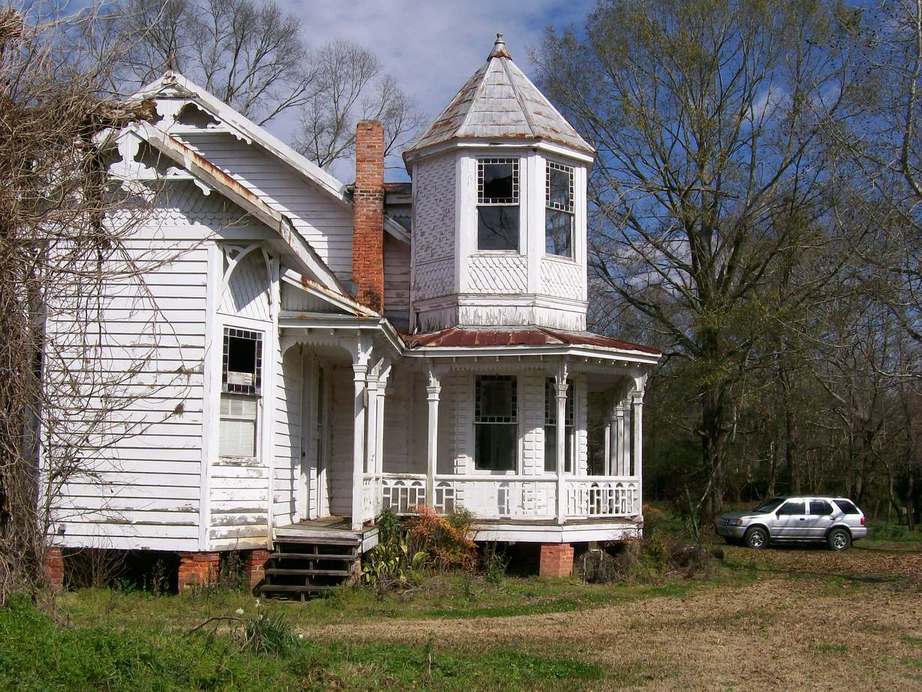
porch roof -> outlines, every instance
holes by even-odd
[[[568,331],[535,326],[508,329],[453,327],[434,332],[401,336],[408,349],[427,348],[487,348],[524,346],[533,347],[549,346],[553,347],[584,346],[623,351],[632,351],[657,356],[662,355],[662,351],[653,347],[633,343],[607,336],[586,332]]]

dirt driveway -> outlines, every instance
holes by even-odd
[[[501,618],[378,621],[325,627],[321,633],[336,638],[432,642],[436,653],[445,646],[475,653],[487,646],[512,646],[538,654],[574,657],[603,666],[607,678],[590,686],[591,690],[624,687],[715,689],[922,689],[922,553],[855,549],[839,555],[820,550],[771,550],[758,553],[734,547],[727,552],[727,561],[749,577],[731,585],[705,585],[684,596],[664,596],[574,612]]]

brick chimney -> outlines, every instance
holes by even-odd
[[[383,310],[384,281],[383,241],[384,227],[384,140],[383,125],[377,121],[361,121],[357,124],[355,144],[356,161],[355,184],[353,199],[353,252],[352,269],[356,300],[378,312]]]

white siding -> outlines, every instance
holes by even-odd
[[[408,245],[386,234],[384,241],[384,314],[397,329],[405,330],[409,328],[410,280],[410,249]]]
[[[330,418],[332,445],[329,467],[327,471],[330,513],[336,515],[351,516],[353,469],[354,393],[353,374],[351,367],[333,367],[329,371],[332,377],[332,408],[330,412]]]
[[[66,303],[49,307],[49,347],[75,358],[67,373],[48,372],[49,386],[55,387],[67,376],[82,385],[81,393],[70,400],[74,410],[57,412],[71,423],[71,437],[65,436],[51,452],[51,460],[73,441],[94,414],[108,409],[108,425],[80,450],[84,474],[71,478],[55,499],[56,541],[65,546],[194,550],[199,547],[199,518],[201,483],[201,438],[203,423],[203,361],[206,345],[207,239],[216,231],[239,220],[242,214],[215,196],[208,198],[190,184],[172,184],[158,197],[143,224],[132,231],[124,246],[130,259],[141,272],[143,280],[128,278],[110,281],[102,289],[98,313],[73,315]],[[77,323],[97,331],[98,347],[91,353],[85,352]],[[110,265],[128,263],[112,259]]]
[[[352,212],[349,206],[333,198],[329,194],[310,184],[286,164],[264,152],[256,145],[249,145],[228,134],[212,133],[185,134],[183,139],[212,163],[226,172],[248,189],[261,196],[270,206],[288,215],[295,227],[333,271],[344,281],[351,280],[352,258]]]
[[[276,377],[275,398],[275,434],[273,462],[273,524],[284,525],[292,523],[296,514],[297,485],[300,477],[302,421],[301,409],[302,375],[302,360],[299,348],[290,348],[283,358],[279,357]]]

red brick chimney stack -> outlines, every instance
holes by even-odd
[[[383,125],[377,121],[361,121],[357,124],[355,146],[356,160],[355,187],[353,197],[353,279],[357,301],[379,312],[383,310],[384,282],[383,241],[384,227],[384,138]]]

